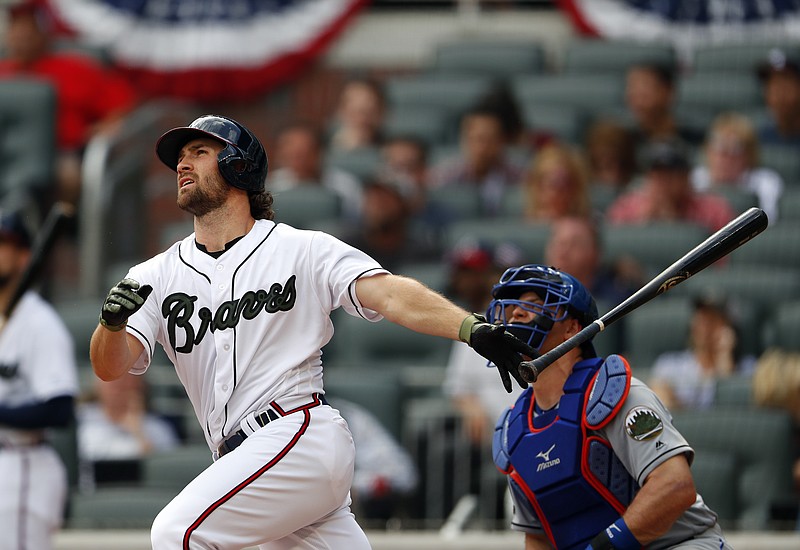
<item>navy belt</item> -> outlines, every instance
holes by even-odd
[[[255,416],[256,422],[262,427],[266,426],[268,423],[298,411],[315,407],[321,404],[329,405],[323,394],[313,394],[313,401],[295,408],[287,410],[274,401],[271,403],[269,408]],[[236,449],[248,436],[241,428],[224,440],[219,446],[217,450],[218,458]]]

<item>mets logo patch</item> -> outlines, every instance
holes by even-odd
[[[632,409],[628,412],[625,421],[625,426],[627,434],[632,438],[638,441],[642,441],[650,439],[662,433],[663,429],[663,422],[657,413],[648,407],[640,406]]]

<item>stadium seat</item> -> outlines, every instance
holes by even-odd
[[[381,164],[380,152],[377,147],[362,147],[357,149],[344,151],[334,149],[328,151],[325,157],[325,163],[334,166],[350,173],[363,181],[369,180],[375,175]]]
[[[738,407],[716,407],[699,414],[693,411],[677,412],[672,415],[674,424],[695,450],[697,456],[717,459],[722,455],[727,455],[734,460],[735,474],[729,481],[735,489],[736,518],[734,527],[741,530],[768,530],[770,526],[770,506],[791,493],[792,435],[792,420],[787,412],[774,410]],[[706,481],[700,477],[703,472],[696,472],[698,487],[702,487]],[[720,463],[720,475],[727,461]]]
[[[738,510],[737,479],[737,458],[728,452],[708,450],[704,449],[695,455],[691,468],[697,491],[702,496],[704,501],[718,516],[718,521],[723,529],[733,529],[736,525]]]
[[[752,374],[739,374],[723,378],[717,381],[714,401],[716,405],[722,407],[726,406],[741,407],[754,406],[753,399]]]
[[[654,274],[659,273],[705,239],[709,234],[706,229],[698,225],[680,222],[675,223],[662,222],[643,225],[618,225],[604,224],[601,234],[604,260],[611,264],[623,258],[630,258],[636,261],[648,272]]]
[[[547,105],[540,103],[534,102],[521,105],[522,115],[526,127],[532,131],[550,134],[562,141],[576,145],[582,144],[588,123],[588,117],[584,110],[573,106],[555,105]]]
[[[66,526],[71,529],[149,529],[158,512],[179,492],[172,489],[126,486],[124,487],[101,487],[90,493],[74,492],[70,497]]]
[[[768,268],[772,266],[794,268],[800,266],[800,221],[781,221],[770,226],[754,240],[735,250],[730,255],[731,264],[746,264]]]
[[[570,73],[583,73],[612,72],[623,73],[632,65],[640,63],[654,63],[673,67],[676,61],[674,48],[670,43],[644,42],[635,42],[622,40],[583,39],[569,41],[565,47],[565,59],[563,65],[563,72]]]
[[[800,222],[800,185],[793,188],[787,188],[782,195],[779,204],[779,218],[781,222],[786,222],[793,223]]]
[[[420,140],[429,146],[453,141],[455,121],[439,108],[427,106],[407,105],[390,106],[383,128],[386,138],[399,137],[412,137]]]
[[[694,72],[722,72],[755,73],[758,67],[767,57],[769,51],[775,47],[779,47],[785,51],[790,52],[796,55],[800,54],[800,49],[795,45],[785,44],[748,42],[744,43],[735,43],[727,42],[723,44],[715,44],[699,45],[694,49],[692,67]]]
[[[492,83],[491,77],[485,76],[457,76],[428,74],[426,75],[398,76],[387,78],[385,82],[385,88],[389,106],[397,107],[420,106],[432,108],[437,108],[450,115],[462,113],[471,107],[485,94],[491,89]]]
[[[276,222],[282,222],[295,227],[303,229],[309,228],[313,223],[326,219],[336,219],[340,217],[341,211],[341,198],[337,193],[327,187],[317,186],[300,186],[274,193],[275,198],[274,209]]]
[[[708,191],[712,194],[721,197],[727,201],[736,214],[742,213],[750,208],[759,206],[758,196],[754,192],[736,187],[730,186],[717,186]]]
[[[677,107],[686,107],[705,108],[711,111],[735,110],[742,111],[755,107],[763,103],[760,85],[756,76],[752,75],[736,73],[715,73],[710,72],[690,74],[682,77],[678,82]]]
[[[765,333],[765,346],[778,348],[787,351],[800,351],[800,311],[800,301],[796,294],[791,298],[787,299],[786,303],[778,305],[771,313]]]
[[[796,147],[790,146],[773,145],[765,144],[760,147],[759,156],[761,165],[767,167],[772,168],[780,174],[788,188],[800,188],[800,155],[798,155]]]
[[[536,74],[545,71],[545,51],[541,44],[529,41],[493,41],[459,40],[439,44],[435,50],[435,55],[431,70],[436,73],[450,75],[467,75],[490,76],[503,79],[522,74]]]
[[[421,282],[427,286],[439,292],[446,292],[448,269],[444,261],[438,262],[430,262],[408,263],[400,266],[393,270],[395,274],[411,277]]]
[[[465,185],[459,186],[448,185],[444,186],[428,188],[427,197],[428,202],[439,210],[446,212],[448,217],[453,220],[467,220],[481,217],[483,212],[483,202],[480,195],[480,189],[474,185]]]
[[[447,228],[445,238],[445,246],[449,249],[463,239],[467,238],[486,242],[491,245],[506,243],[514,244],[521,249],[524,263],[540,263],[543,259],[545,246],[550,233],[550,228],[548,224],[536,224],[526,223],[517,219],[500,218],[494,219],[467,220],[453,223]]]
[[[144,458],[142,462],[141,486],[156,489],[174,490],[176,494],[205,469],[212,464],[212,456],[207,444],[194,444],[179,447],[172,450],[153,454]]]
[[[6,207],[21,208],[33,203],[44,205],[51,198],[49,192],[54,189],[56,137],[55,123],[56,95],[53,86],[43,81],[15,78],[0,80],[0,117],[2,124],[0,139],[0,199]]]
[[[75,358],[79,365],[88,365],[89,359],[89,348],[91,336],[97,326],[99,313],[105,296],[99,297],[62,299],[53,304],[56,311],[64,323],[72,338],[74,344]]]
[[[590,112],[607,111],[623,106],[624,90],[624,79],[618,74],[557,74],[553,75],[521,76],[512,79],[511,84],[512,93],[520,105],[534,106],[539,105],[544,109],[553,106],[564,106],[583,109]]]

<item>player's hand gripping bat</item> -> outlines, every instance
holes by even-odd
[[[753,207],[740,215],[679,259],[628,298],[607,313],[555,348],[530,361],[523,361],[519,366],[521,377],[530,383],[535,382],[542,371],[569,351],[591,339],[609,325],[715,262],[750,240],[766,229],[769,220],[763,210]]]

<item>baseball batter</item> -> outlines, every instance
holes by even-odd
[[[0,548],[11,549],[52,549],[52,537],[62,521],[67,490],[66,468],[56,452],[45,440],[45,428],[67,426],[72,417],[74,396],[78,392],[77,373],[71,336],[53,308],[36,293],[29,291],[23,295],[0,332],[0,473],[0,529],[3,533]],[[0,216],[0,311],[5,309],[30,256],[30,235],[19,214],[2,212]]]
[[[500,327],[458,307],[416,281],[389,273],[369,256],[322,232],[300,230],[273,221],[272,196],[265,188],[267,157],[259,139],[237,121],[209,114],[164,134],[155,146],[159,158],[177,173],[177,205],[194,215],[194,233],[153,258],[138,265],[109,292],[91,343],[91,360],[97,376],[108,381],[128,372],[145,373],[157,343],[163,346],[187,392],[215,461],[183,490],[155,519],[151,533],[153,549],[236,549],[257,545],[265,549],[362,549],[370,545],[350,510],[349,489],[353,474],[354,445],[346,423],[325,401],[322,374],[321,349],[334,333],[329,313],[339,307],[370,322],[384,318],[421,333],[463,340],[496,364],[505,385],[511,387],[511,375],[522,385],[517,369],[521,356],[533,350]]]

